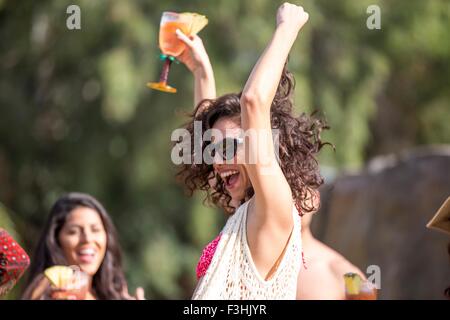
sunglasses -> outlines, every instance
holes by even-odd
[[[214,158],[217,152],[222,159],[226,161],[232,159],[236,156],[238,147],[239,145],[243,144],[244,140],[241,138],[234,138],[228,137],[216,143],[211,143],[210,145],[212,146],[211,155]]]

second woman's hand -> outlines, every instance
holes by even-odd
[[[136,289],[136,293],[135,296],[136,300],[145,300],[144,288],[140,287]]]
[[[131,296],[128,291],[128,288],[124,288],[123,291],[123,296],[128,300],[146,300],[145,297],[144,289],[142,287],[138,287],[134,296]]]

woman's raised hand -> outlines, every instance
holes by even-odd
[[[183,41],[186,45],[187,48],[178,56],[176,58],[187,66],[188,69],[193,73],[202,69],[209,65],[209,58],[204,46],[201,38],[197,35],[189,36],[185,35],[181,30],[177,29],[176,34],[179,40]]]
[[[309,14],[304,11],[303,7],[299,6],[286,2],[280,6],[277,12],[277,27],[284,25],[286,25],[288,29],[293,31],[298,32],[309,19]]]
[[[194,105],[197,106],[203,99],[212,99],[216,98],[216,92],[214,76],[212,66],[202,40],[199,36],[195,35],[187,37],[179,28],[176,32],[178,39],[186,44],[186,49],[178,56],[176,58],[187,66],[194,76]]]

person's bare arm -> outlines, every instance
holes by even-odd
[[[194,105],[197,106],[203,99],[212,99],[216,98],[216,91],[214,75],[211,63],[201,38],[196,35],[189,37],[184,34],[179,30],[177,30],[177,37],[186,44],[187,48],[177,59],[186,65],[187,68],[191,71],[194,76]]]
[[[265,274],[270,271],[273,264],[280,256],[286,244],[293,226],[292,214],[293,202],[291,189],[276,159],[272,135],[270,116],[270,110],[289,52],[297,37],[299,31],[308,19],[308,14],[304,12],[302,8],[285,2],[277,11],[277,27],[269,43],[254,67],[246,84],[241,97],[241,124],[244,132],[252,131],[258,133],[248,138],[250,158],[256,162],[245,164],[255,193],[255,201],[250,208],[248,219],[248,239],[251,252],[258,270]]]
[[[359,275],[363,280],[367,280],[367,279],[364,273],[357,267],[343,257],[340,258],[335,260],[331,263],[331,267],[334,274],[336,278],[342,279],[342,283],[344,283],[344,274],[349,273],[355,273]]]

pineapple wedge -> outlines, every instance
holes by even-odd
[[[47,268],[44,272],[44,274],[51,283],[54,286],[58,288],[63,288],[67,286],[70,282],[74,273],[73,269],[67,266],[60,266],[56,265],[58,266],[54,266]]]
[[[346,289],[346,292],[351,295],[357,295],[360,293],[360,289],[362,281],[361,277],[358,274],[354,273],[346,273],[344,276],[345,285]]]
[[[189,35],[194,35],[198,33],[200,31],[208,24],[208,20],[206,16],[195,13],[187,12],[185,12],[180,14],[181,15],[183,20],[186,19],[184,20],[190,21]]]

